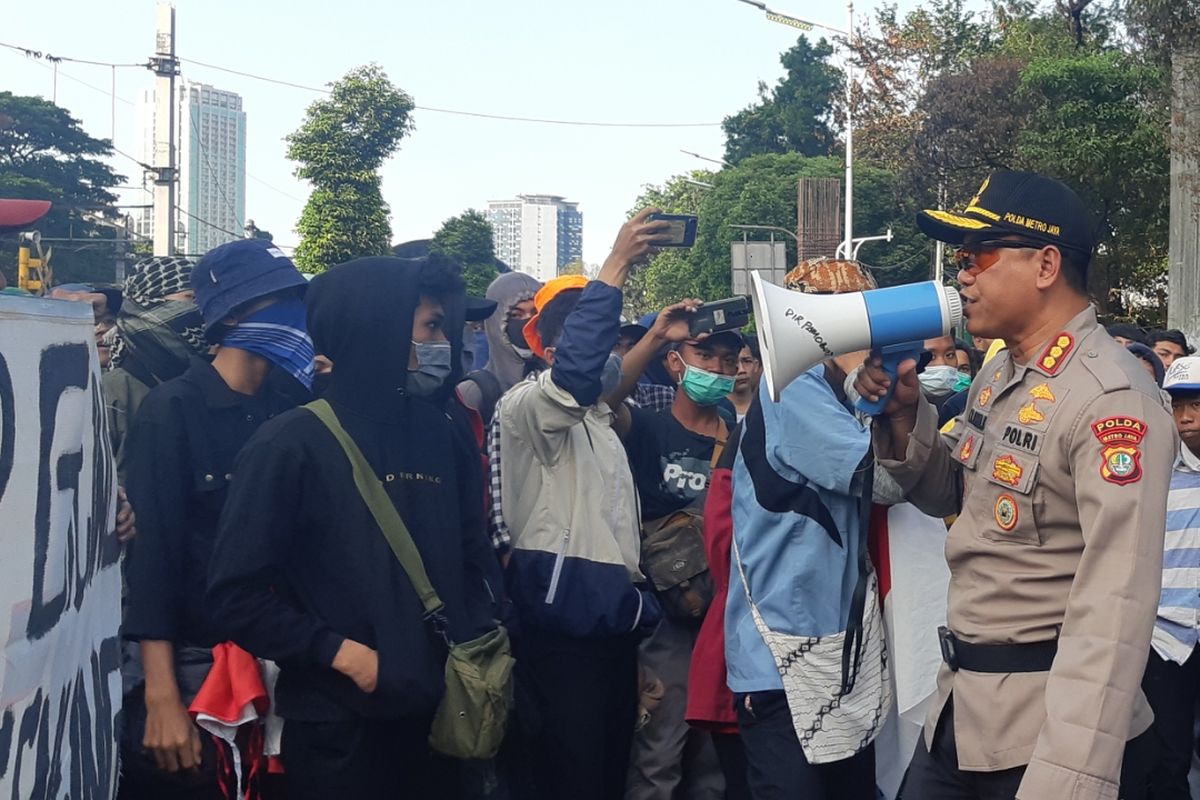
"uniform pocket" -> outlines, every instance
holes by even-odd
[[[1037,456],[997,446],[988,461],[977,464],[977,477],[970,504],[982,537],[995,542],[1040,546],[1042,541],[1036,518],[1033,497],[1040,465]]]

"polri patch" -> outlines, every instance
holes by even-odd
[[[1143,473],[1140,461],[1140,444],[1149,429],[1145,422],[1137,418],[1126,416],[1107,417],[1092,424],[1092,430],[1101,445],[1101,475],[1104,480],[1117,485],[1124,485],[1136,482],[1141,478]]]
[[[1010,532],[1016,527],[1019,517],[1018,508],[1015,500],[1012,495],[1002,494],[997,499],[994,506],[994,517],[997,524],[1003,531]]]
[[[1042,440],[1042,435],[1019,425],[1008,423],[1005,427],[1001,438],[1008,446],[1028,452],[1035,455],[1039,453]]]

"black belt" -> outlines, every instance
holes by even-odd
[[[1033,643],[1013,644],[971,644],[958,639],[953,632],[943,626],[937,630],[943,659],[952,671],[965,670],[976,672],[1004,674],[1013,673],[1047,672],[1051,669],[1057,650],[1057,639]]]

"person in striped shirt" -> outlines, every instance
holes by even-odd
[[[1188,780],[1195,740],[1195,708],[1200,692],[1200,657],[1196,651],[1200,640],[1200,357],[1184,357],[1176,359],[1166,373],[1163,387],[1171,396],[1173,412],[1180,443],[1168,496],[1161,597],[1142,689],[1155,713],[1154,737],[1143,737],[1148,748],[1146,759],[1127,756],[1127,766],[1141,762],[1147,774],[1138,782],[1148,794],[1130,796],[1167,800],[1191,797]]]

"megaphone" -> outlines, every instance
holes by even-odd
[[[932,281],[853,293],[822,295],[792,291],[766,282],[758,272],[751,272],[752,300],[759,337],[765,376],[773,400],[777,402],[783,389],[800,375],[826,359],[867,349],[880,351],[894,386],[896,368],[903,359],[917,357],[923,349],[925,340],[947,335],[962,319],[962,301],[957,291]],[[864,398],[857,403],[860,410],[873,415],[881,413],[888,398],[883,396],[873,404]]]

